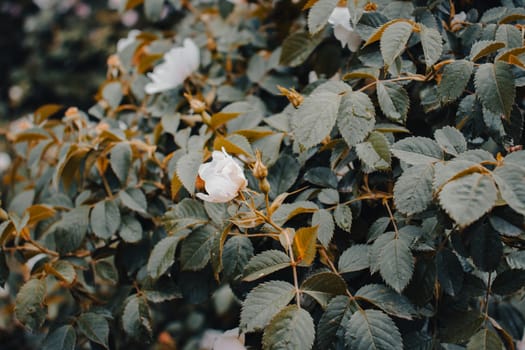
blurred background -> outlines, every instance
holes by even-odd
[[[141,7],[119,12],[120,0],[0,0],[0,70],[0,121],[4,123],[33,111],[43,104],[56,103],[86,109],[92,105],[99,85],[104,80],[107,57],[116,50],[116,44],[119,38],[125,37],[130,29],[136,27],[144,29],[153,24],[144,18]],[[168,27],[174,13],[165,14],[162,20],[153,25],[157,28]]]

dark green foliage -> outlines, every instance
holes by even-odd
[[[107,77],[88,112],[46,105],[6,131],[13,162],[2,174],[0,282],[10,292],[1,295],[2,306],[14,312],[0,314],[1,325],[23,325],[23,339],[41,338],[43,348],[161,348],[346,349],[429,349],[433,348],[502,349],[521,339],[525,322],[518,306],[525,282],[525,153],[523,149],[523,73],[525,59],[521,26],[525,20],[521,1],[506,1],[502,8],[473,7],[463,21],[448,1],[349,1],[341,8],[336,0],[231,2],[226,0],[194,2],[149,0],[121,2],[121,11],[140,10],[152,29],[130,36],[109,59]]]

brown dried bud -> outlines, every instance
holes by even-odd
[[[377,9],[377,4],[373,2],[369,2],[364,6],[364,10],[370,12],[376,11]]]
[[[65,115],[67,117],[73,117],[78,116],[79,112],[78,108],[76,107],[70,107],[66,110]]]
[[[195,113],[199,114],[205,111],[206,107],[206,106],[205,102],[193,97],[190,93],[184,93],[184,96],[187,100],[190,105],[191,108],[194,112]]]
[[[287,98],[294,107],[298,107],[303,101],[304,97],[293,88],[291,89],[287,89],[283,87],[278,85],[277,87],[281,93],[283,95],[287,97]]]
[[[109,56],[107,60],[107,65],[110,67],[117,67],[121,65],[121,63],[119,57],[115,54],[110,56]]]
[[[266,178],[263,178],[259,183],[259,187],[262,193],[266,194],[270,192],[271,187],[270,184]]]
[[[256,161],[254,165],[252,170],[254,177],[258,179],[259,180],[265,179],[268,175],[268,171],[267,167],[263,164],[261,156],[261,153],[258,149],[256,152]]]

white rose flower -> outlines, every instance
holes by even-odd
[[[201,165],[198,171],[199,176],[204,182],[205,189],[208,194],[198,193],[196,197],[209,202],[224,203],[230,201],[236,197],[240,191],[247,187],[247,181],[244,175],[243,170],[232,157],[228,154],[224,151],[214,151],[212,154],[212,161]]]
[[[229,330],[221,334],[221,333],[215,330],[208,330],[206,331],[200,344],[200,350],[246,350],[244,345],[245,341],[245,337],[244,334],[239,334],[239,328],[234,328],[236,329]]]
[[[342,47],[348,46],[349,50],[353,52],[357,51],[359,47],[362,40],[358,33],[354,31],[350,23],[351,14],[347,7],[336,7],[331,14],[328,20],[329,23],[333,25],[334,35],[341,43]]]
[[[128,34],[127,38],[123,38],[117,41],[117,52],[122,52],[124,49],[135,41],[137,37],[141,32],[140,30],[134,29],[128,33]]]
[[[183,47],[173,48],[164,55],[164,62],[155,67],[152,73],[148,73],[148,77],[153,81],[145,85],[146,93],[151,94],[172,89],[183,83],[185,79],[191,75],[198,67],[200,63],[200,54],[199,49],[193,41],[192,39],[186,38],[183,43]]]

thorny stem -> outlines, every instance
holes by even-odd
[[[50,255],[54,257],[59,257],[59,255],[57,252],[50,250],[45,247],[41,245],[37,242],[31,239],[27,241],[28,242],[42,252],[46,254]]]
[[[297,266],[293,252],[292,243],[292,241],[291,243],[289,237],[286,233],[285,235],[287,243],[287,249],[289,257],[290,257],[293,274],[294,284],[296,296],[296,303],[299,309],[301,309],[300,301],[300,297],[301,295],[299,287],[297,270]]]
[[[410,80],[421,81],[425,81],[426,77],[422,75],[409,75],[411,76],[400,77],[391,79],[383,80],[377,80],[367,85],[366,85],[357,91],[362,92],[366,90],[371,87],[375,86],[377,83],[382,82],[393,82]]]
[[[285,233],[285,229],[280,226],[274,222],[269,213],[265,214],[258,210],[257,211],[253,205],[251,208],[254,213],[261,218],[268,224],[278,231],[279,235],[284,234],[287,242],[287,252],[290,258],[293,274],[294,286],[295,290],[297,307],[301,309],[300,299],[301,295],[301,291],[299,287],[298,275],[297,270],[297,263],[293,252],[292,243],[290,240],[289,236]],[[242,200],[246,202],[246,200],[244,196],[241,191],[241,196]],[[269,201],[267,199],[267,204],[268,208]],[[265,198],[268,198],[267,194]]]
[[[319,251],[321,252],[320,253],[327,262],[328,262],[329,266],[333,273],[339,276],[341,276],[341,275],[336,268],[331,260],[328,255],[325,247],[322,247]],[[352,301],[353,299],[354,301],[354,297],[350,291],[345,286],[346,292],[346,293]]]
[[[491,291],[491,284],[492,272],[489,272],[488,277],[487,288],[484,300],[484,309],[485,307],[484,313],[485,319],[488,319],[488,311],[489,299]]]
[[[393,197],[391,194],[385,193],[367,193],[365,194],[342,203],[340,203],[331,207],[327,208],[327,210],[334,210],[338,206],[342,205],[346,205],[363,200],[372,199],[380,199],[384,200],[389,199]]]
[[[389,216],[394,228],[395,234],[395,236],[396,240],[399,236],[399,233],[395,218],[394,217],[391,210],[390,206],[387,199],[383,199],[382,203],[386,208],[388,212]]]

